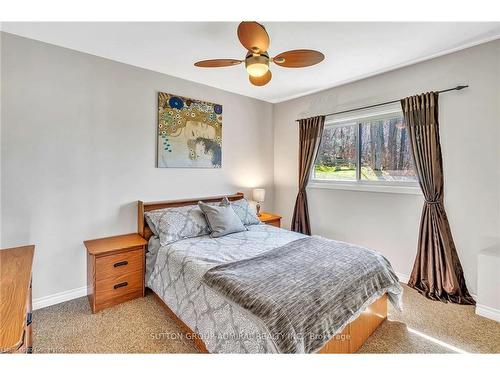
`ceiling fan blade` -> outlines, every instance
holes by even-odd
[[[269,46],[270,42],[269,36],[267,32],[263,26],[256,22],[241,22],[238,27],[237,34],[240,41],[243,46],[248,50],[254,53],[261,53],[266,52]]]
[[[210,60],[204,60],[196,62],[194,65],[198,67],[212,68],[217,67],[223,67],[232,66],[240,64],[243,60],[227,59],[214,59]]]
[[[324,56],[321,52],[313,50],[301,49],[284,52],[278,55],[273,58],[273,62],[278,65],[283,67],[292,68],[298,68],[311,66],[319,63],[324,60]]]
[[[270,82],[271,78],[272,78],[272,74],[270,70],[268,70],[268,72],[262,76],[258,77],[256,77],[249,75],[249,80],[253,85],[258,86],[263,86]]]

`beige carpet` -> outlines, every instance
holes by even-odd
[[[128,302],[92,315],[86,298],[81,298],[35,311],[33,327],[34,337],[34,352],[39,353],[197,353],[196,348],[188,339],[184,338],[179,328],[164,312],[163,308],[150,294],[145,297]],[[473,306],[462,306],[429,301],[405,285],[404,292],[404,310],[401,314],[390,307],[388,320],[381,325],[360,350],[361,353],[446,353],[463,352],[500,353],[500,323],[475,315]]]

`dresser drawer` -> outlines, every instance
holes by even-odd
[[[143,248],[138,248],[135,250],[131,250],[120,253],[96,258],[96,279],[97,281],[132,273],[135,271],[141,271],[142,273],[144,259],[143,258]]]
[[[0,250],[0,353],[24,353],[31,352],[31,322],[31,304],[31,274],[34,251],[34,246],[20,247]],[[0,373],[2,373],[2,365],[0,365]],[[3,373],[9,373],[4,370]]]
[[[114,299],[127,295],[135,296],[142,295],[143,291],[143,281],[144,275],[141,269],[131,273],[116,275],[103,280],[97,280],[96,283],[95,294],[96,304],[100,304],[111,301]]]

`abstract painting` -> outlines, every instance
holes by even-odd
[[[222,162],[222,106],[217,104],[183,97],[171,94],[160,92],[158,96],[157,164],[161,168],[221,168]]]

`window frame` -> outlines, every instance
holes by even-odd
[[[361,125],[359,120],[366,121],[372,118],[391,117],[395,114],[402,112],[399,104],[382,107],[384,108],[375,109],[355,111],[348,114],[328,116],[325,120],[324,128],[335,126],[346,126],[348,122],[352,122],[356,121],[355,129],[356,139],[356,180],[339,180],[317,179],[314,177],[317,154],[320,144],[316,153],[316,157],[311,170],[308,188],[330,189],[375,192],[422,195],[422,193],[418,182],[400,181],[370,181],[361,179],[361,146],[360,131]]]

